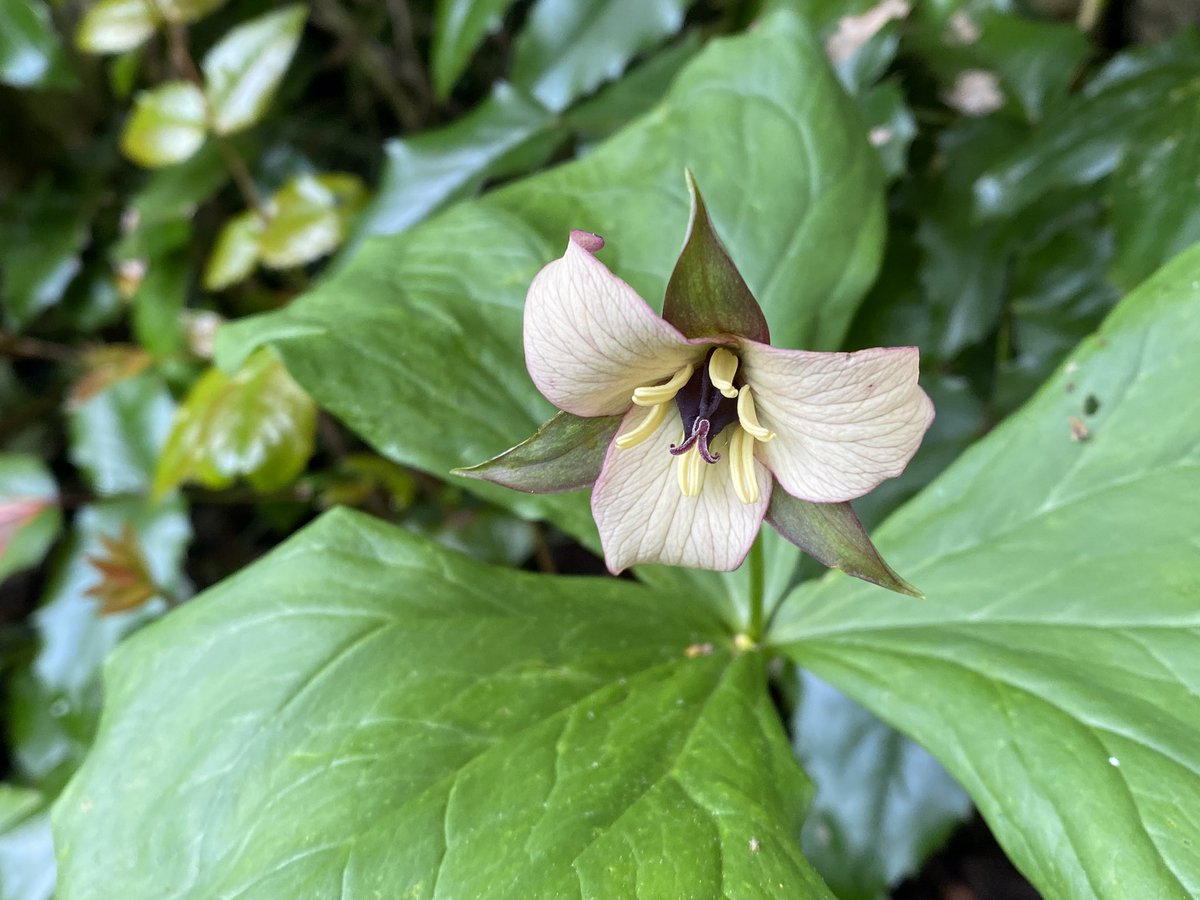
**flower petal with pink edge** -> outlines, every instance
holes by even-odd
[[[527,367],[536,387],[555,407],[583,417],[623,414],[629,407],[633,389],[669,378],[679,367],[703,358],[703,349],[689,344],[675,328],[660,318],[628,284],[614,275],[592,254],[603,246],[603,239],[585,232],[573,231],[564,256],[541,269],[528,290],[524,316],[524,345]]]
[[[721,434],[712,447],[723,455],[716,464],[704,464],[704,481],[698,497],[683,496],[675,470],[677,459],[668,452],[671,443],[681,440],[682,428],[678,415],[669,415],[648,440],[624,451],[611,444],[590,501],[609,569],[614,575],[636,563],[659,563],[723,571],[735,570],[745,558],[758,532],[771,497],[772,479],[763,464],[754,462],[760,497],[755,504],[743,504],[735,494],[728,452],[730,428]],[[628,413],[617,434],[632,429],[646,412],[636,408]]]
[[[860,497],[887,479],[899,475],[915,453],[934,416],[932,402],[918,385],[919,353],[916,347],[876,348],[850,353],[821,353],[778,349],[747,340],[741,347],[742,375],[752,390],[760,423],[777,437],[755,448],[784,490],[797,498],[820,503],[840,502]]]

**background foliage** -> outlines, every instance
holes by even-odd
[[[827,896],[1122,896],[1200,894],[1196,519],[1198,256],[1200,40],[1173,7],[1138,3],[1021,6],[1002,0],[781,0],[773,3],[670,0],[268,3],[263,0],[0,0],[0,591],[6,766],[0,792],[0,897],[161,896],[165,884],[179,896],[475,895],[503,883],[517,896]],[[603,572],[584,494],[532,498],[446,474],[518,442],[551,413],[523,372],[519,317],[527,283],[577,226],[606,235],[605,263],[657,303],[687,222],[684,165],[697,173],[716,225],[784,346],[826,349],[917,343],[939,418],[907,473],[855,504],[890,561],[929,596],[916,602],[820,569],[773,535],[765,539],[766,595],[775,613],[765,649],[739,652],[749,578],[643,566],[634,582],[568,577]]]

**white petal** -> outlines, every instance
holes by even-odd
[[[744,342],[741,355],[744,379],[752,386],[760,423],[777,437],[756,450],[773,473],[782,488],[794,496],[814,502],[841,502],[862,496],[884,480],[900,474],[915,453],[933,418],[933,404],[917,383],[920,356],[916,347],[877,348],[851,353],[819,353],[776,349],[756,342]]]
[[[574,231],[564,256],[543,268],[529,288],[524,313],[524,345],[528,371],[541,393],[558,408],[580,416],[616,415],[628,409],[633,389],[667,379],[685,364],[703,358],[704,348],[690,345],[676,329],[659,317],[629,285],[612,274],[591,252],[603,244],[598,237]]]
[[[733,427],[724,430],[712,447],[723,456],[716,464],[706,465],[702,489],[697,497],[686,497],[681,493],[675,469],[677,458],[668,452],[670,444],[682,438],[682,426],[678,415],[671,414],[661,423],[650,438],[627,451],[610,446],[592,496],[592,511],[598,527],[608,567],[614,574],[643,561],[731,572],[741,564],[759,530],[770,499],[772,478],[761,462],[754,462],[760,497],[754,504],[743,504],[736,495],[731,472],[729,440]],[[634,426],[644,413],[639,409],[629,412],[619,432]]]

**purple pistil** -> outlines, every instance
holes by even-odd
[[[669,450],[672,455],[678,456],[684,454],[695,445],[701,458],[707,463],[715,463],[721,458],[719,453],[712,452],[709,448],[708,441],[711,424],[707,418],[697,418],[694,422],[689,436],[680,445],[671,444]]]

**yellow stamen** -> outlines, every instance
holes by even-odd
[[[742,428],[755,439],[762,442],[767,442],[774,438],[775,434],[762,426],[758,420],[754,400],[749,386],[745,385],[739,390],[737,408],[739,422]]]
[[[636,427],[616,438],[616,445],[620,450],[629,449],[642,443],[652,435],[667,414],[668,408],[668,403],[661,403],[650,407],[646,415]]]
[[[741,428],[737,426],[730,443],[729,451],[732,481],[735,493],[743,503],[750,504],[758,502],[760,495],[754,464],[754,437]]]
[[[697,446],[693,445],[690,449],[678,457],[676,470],[680,489],[684,496],[691,497],[699,496],[704,478],[704,472],[706,465],[700,457]]]
[[[738,395],[738,390],[732,385],[732,380],[737,370],[739,361],[737,356],[725,348],[717,348],[709,359],[709,376],[713,384],[726,398],[732,398]]]
[[[671,401],[692,375],[695,367],[691,364],[687,364],[675,372],[671,379],[662,385],[641,387],[634,390],[631,401],[638,406],[653,406]]]

